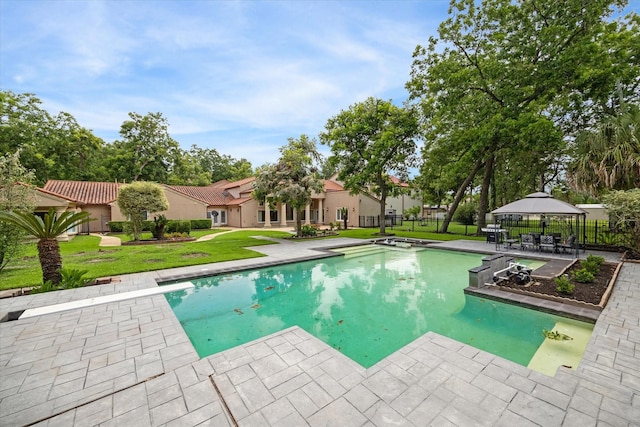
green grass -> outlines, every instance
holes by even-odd
[[[251,236],[286,237],[289,233],[265,230],[241,230],[220,235],[209,241],[146,245],[138,246],[99,247],[100,238],[93,236],[77,236],[69,242],[61,242],[60,247],[64,268],[89,270],[85,277],[90,279],[171,268],[259,257],[264,255],[245,248],[252,246],[272,244],[272,242],[252,238]],[[35,242],[27,244],[23,255],[20,259],[12,260],[0,274],[0,290],[39,285],[43,281]],[[486,240],[484,237],[465,235],[465,225],[451,224],[449,229],[452,233],[442,234],[435,232],[435,224],[426,226],[413,225],[406,221],[403,226],[387,227],[387,232],[403,237],[446,241],[460,239]],[[347,237],[363,239],[375,238],[379,229],[351,229],[339,231],[338,237]],[[221,229],[213,230],[195,230],[191,232],[192,238],[227,230]],[[125,241],[132,240],[124,234],[113,235]],[[143,233],[143,239],[151,238],[151,234]],[[468,233],[475,232],[475,227],[469,226]]]
[[[218,236],[210,241],[147,245],[139,246],[99,247],[100,238],[92,236],[77,236],[69,242],[59,242],[64,268],[89,270],[85,277],[92,279],[102,277],[202,264],[264,256],[257,252],[246,249],[246,247],[273,244],[269,241],[255,239],[249,236],[258,235],[276,237],[286,237],[288,233],[273,231],[238,231]],[[0,290],[38,285],[42,283],[42,276],[35,243],[29,243],[22,257],[9,263],[0,274]]]
[[[403,237],[430,240],[443,241],[457,240],[461,239],[485,241],[487,237],[470,235],[476,231],[476,226],[469,226],[465,231],[465,226],[457,223],[451,223],[448,229],[449,233],[438,233],[436,230],[436,224],[434,223],[427,226],[420,226],[417,221],[413,226],[410,221],[405,221],[402,226],[386,227],[386,233],[393,234],[398,237]],[[339,230],[339,237],[348,237],[365,239],[378,238],[379,228],[369,228],[365,229],[359,229]]]
[[[219,228],[218,229],[192,230],[189,235],[189,236],[197,239],[201,237],[206,235],[219,233],[230,230],[228,229]],[[109,236],[116,237],[120,238],[122,242],[127,242],[133,240],[133,235],[130,236],[124,233],[110,233]],[[152,239],[153,237],[151,232],[143,232],[140,239],[145,240]]]

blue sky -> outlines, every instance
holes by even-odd
[[[425,44],[447,14],[449,0],[397,1],[74,1],[0,0],[0,86],[17,93],[32,92],[43,101],[43,107],[52,114],[62,111],[71,113],[81,124],[109,143],[118,138],[119,127],[131,111],[139,113],[160,112],[169,120],[171,134],[186,150],[193,144],[238,158],[246,158],[256,167],[279,158],[278,148],[286,144],[288,138],[305,134],[316,136],[331,116],[370,96],[391,100],[400,105],[407,95],[403,85],[408,80],[413,51],[417,44]]]

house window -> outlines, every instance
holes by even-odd
[[[286,221],[294,221],[294,210],[292,206],[287,205],[286,210]]]
[[[270,221],[273,222],[277,222],[278,220],[278,211],[276,210],[271,210],[269,211],[270,215]],[[264,223],[265,221],[265,210],[258,210],[258,222]]]
[[[336,220],[339,221],[344,221],[344,219],[348,219],[348,213],[349,212],[345,211],[345,215],[343,217],[343,212],[341,209],[337,209],[336,212]]]

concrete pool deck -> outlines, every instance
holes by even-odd
[[[77,426],[185,426],[208,425],[274,426],[497,425],[589,426],[594,425],[640,426],[640,264],[624,263],[611,298],[596,323],[591,339],[577,371],[561,367],[553,378],[439,335],[429,332],[367,370],[304,331],[295,327],[200,360],[163,295],[146,296],[0,323],[0,425]],[[155,287],[157,281],[197,274],[209,274],[273,262],[296,260],[322,254],[313,249],[363,243],[359,240],[342,238],[255,247],[267,257],[121,276],[119,283],[0,300],[0,318],[9,312]],[[492,254],[491,243],[459,241],[433,245],[451,249],[478,250]]]

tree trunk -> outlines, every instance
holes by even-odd
[[[386,188],[383,183],[381,187],[380,208],[380,234],[385,236],[386,232],[386,221],[385,217],[386,209]]]
[[[442,233],[446,233],[450,222],[459,204],[463,198],[465,194],[466,190],[473,180],[478,171],[483,165],[483,161],[481,159],[476,162],[474,167],[467,177],[463,183],[458,189],[455,196],[451,207],[444,219],[440,232]]]
[[[62,263],[58,241],[54,238],[52,239],[43,239],[39,240],[37,245],[43,277],[43,284],[50,280],[53,285],[59,285],[62,279],[60,271],[62,267]]]
[[[481,231],[486,225],[486,214],[488,210],[488,202],[489,190],[493,173],[493,168],[495,156],[492,153],[488,158],[485,164],[485,169],[482,182],[478,211],[477,227],[476,234],[480,235]]]
[[[302,237],[302,218],[301,220],[302,214],[302,209],[298,208],[296,211],[296,234],[298,238]]]

